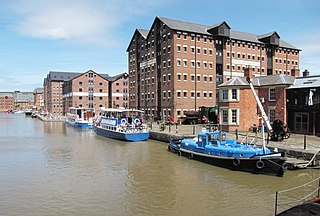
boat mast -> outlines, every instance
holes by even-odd
[[[246,80],[249,83],[250,87],[255,99],[259,109],[262,115],[262,130],[263,142],[263,146],[264,152],[266,148],[265,144],[264,125],[265,122],[269,132],[270,130],[271,132],[272,128],[269,119],[264,110],[260,100],[259,99],[255,91],[252,83],[249,77],[247,77]]]

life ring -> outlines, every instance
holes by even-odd
[[[134,121],[134,122],[136,125],[140,124],[140,121],[137,117]]]
[[[191,152],[188,156],[188,159],[192,159],[193,158],[193,154]]]
[[[282,168],[284,172],[288,170],[288,163],[283,163],[282,166]]]
[[[259,170],[260,169],[264,168],[264,162],[260,160],[256,162],[256,166]]]
[[[121,124],[126,124],[127,122],[125,118],[121,119]]]
[[[233,159],[233,163],[236,167],[237,166],[240,164],[240,159],[236,157]]]

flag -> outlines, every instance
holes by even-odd
[[[313,101],[312,96],[313,98],[313,93],[311,89],[310,88],[308,102],[308,106],[313,106]]]

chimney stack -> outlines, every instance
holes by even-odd
[[[300,69],[293,68],[292,70],[291,68],[291,76],[298,77],[300,77]]]
[[[253,69],[250,67],[246,67],[244,70],[244,77],[249,77],[251,80],[253,77]]]
[[[307,70],[306,69],[303,73],[303,77],[309,77],[310,72]]]

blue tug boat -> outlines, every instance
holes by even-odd
[[[267,148],[260,148],[252,145],[239,143],[234,139],[227,139],[227,133],[216,131],[214,132],[200,132],[196,138],[173,140],[168,144],[168,150],[181,156],[185,156],[185,157],[221,167],[227,168],[232,170],[236,170],[260,174],[265,174],[278,176],[282,176],[287,169],[287,166],[283,152],[272,152]]]
[[[186,157],[233,170],[243,171],[260,174],[265,174],[279,176],[283,176],[283,175],[287,169],[286,159],[283,152],[272,152],[266,147],[265,142],[264,131],[262,129],[263,147],[261,148],[251,145],[240,143],[234,139],[227,139],[227,133],[223,132],[205,132],[199,133],[197,137],[193,139],[173,140],[168,144],[168,150]],[[247,82],[248,82],[262,116],[262,127],[265,123],[269,131],[273,131],[268,118],[249,78],[247,78]]]

